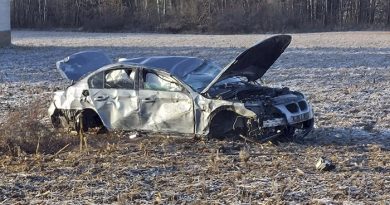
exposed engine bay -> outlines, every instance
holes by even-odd
[[[314,121],[311,107],[307,102],[303,94],[295,91],[291,91],[288,87],[278,88],[273,88],[256,84],[243,83],[239,88],[235,87],[238,85],[225,85],[213,90],[214,98],[242,103],[244,104],[246,108],[256,113],[258,119],[248,119],[237,116],[235,117],[232,130],[244,130],[243,136],[244,135],[257,141],[266,141],[273,138],[285,136],[291,138],[292,135],[298,138],[309,133],[313,127]],[[298,130],[304,130],[299,133],[294,133]]]

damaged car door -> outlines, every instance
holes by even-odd
[[[139,107],[138,98],[136,90],[137,73],[137,69],[133,68],[114,68],[116,69],[105,70],[90,77],[88,81],[90,96],[101,119],[107,128],[113,130],[118,129],[131,130],[139,128],[140,124],[139,115]]]
[[[166,132],[189,133],[194,133],[194,122],[193,101],[187,90],[175,79],[169,75],[162,72],[158,72],[151,70],[143,69],[140,76],[140,87],[139,91],[140,103],[140,112],[143,129],[149,131]]]

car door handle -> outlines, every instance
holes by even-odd
[[[93,99],[96,101],[104,101],[108,99],[110,97],[106,96],[98,96]]]
[[[142,99],[141,102],[146,103],[152,103],[156,101],[154,98],[144,98],[146,99]]]

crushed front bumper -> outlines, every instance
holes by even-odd
[[[311,119],[314,118],[314,115],[312,107],[305,99],[303,99],[299,101],[286,104],[281,104],[273,106],[276,107],[285,117],[285,123],[291,125],[297,124]]]

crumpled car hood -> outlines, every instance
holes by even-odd
[[[262,77],[280,56],[289,45],[292,39],[291,35],[278,35],[269,38],[261,42],[246,50],[242,53],[234,60],[223,69],[214,79],[201,93],[206,93],[212,86],[221,81],[228,78],[236,76],[246,77],[250,81],[254,81]]]
[[[97,51],[83,51],[69,56],[62,60],[57,62],[56,65],[57,68],[63,77],[73,81],[78,81],[81,77],[98,69],[104,66],[112,63],[111,59],[108,58],[104,53]]]

